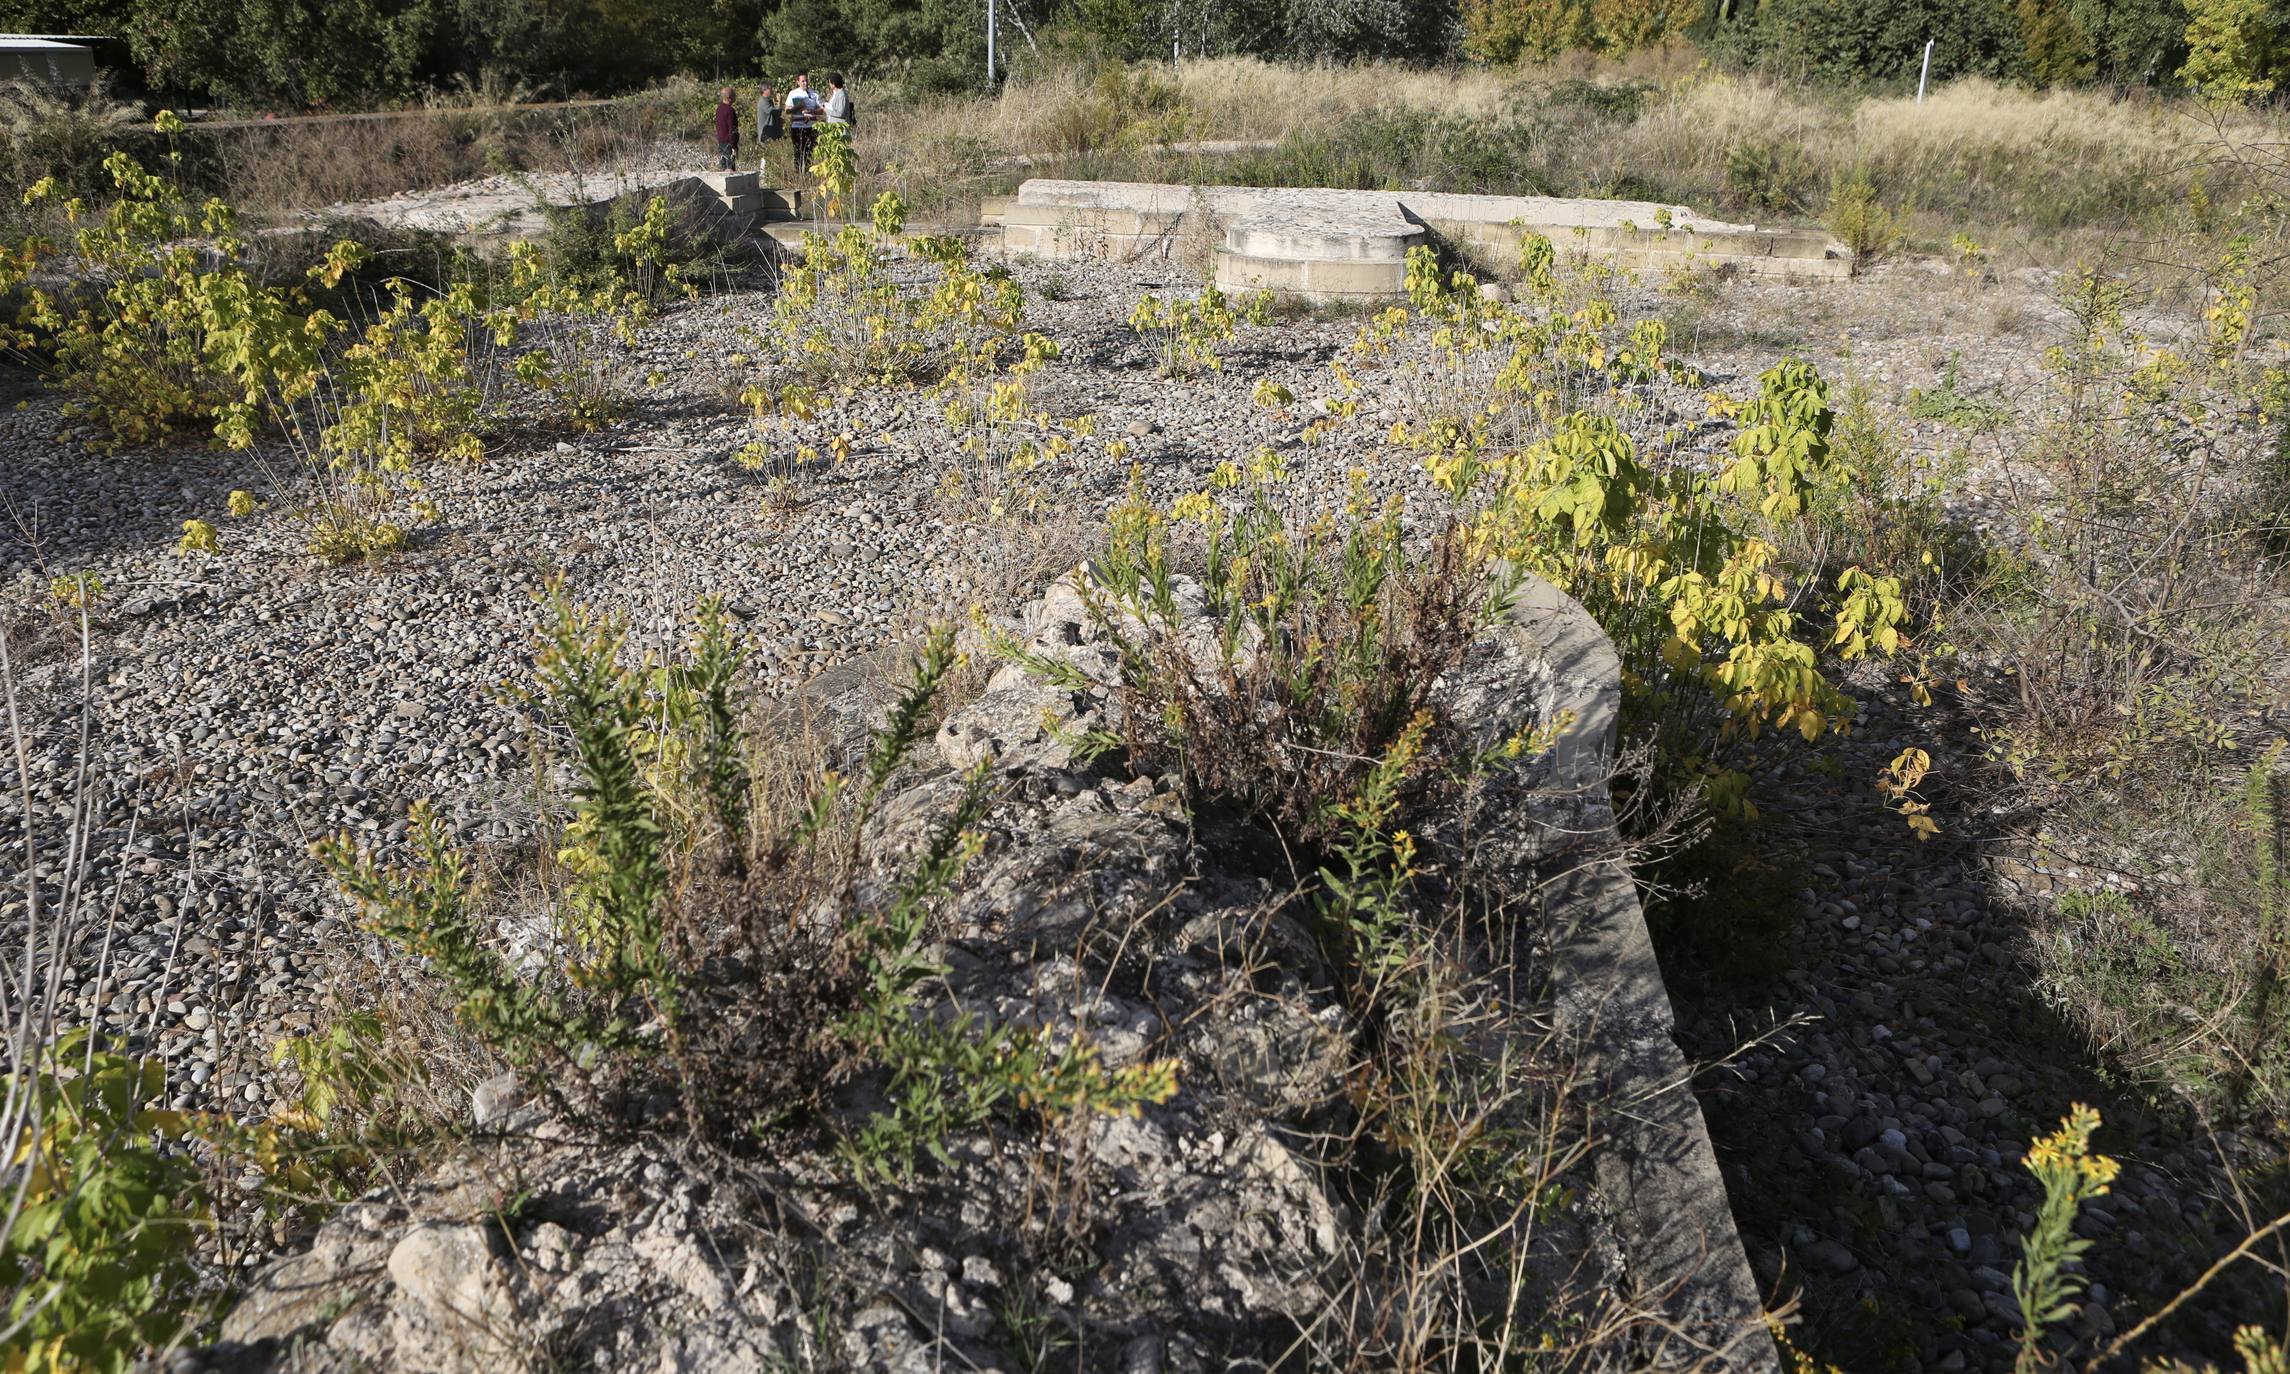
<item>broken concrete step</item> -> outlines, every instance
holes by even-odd
[[[755,172],[731,172],[717,171],[702,174],[699,179],[721,196],[727,199],[756,193],[759,189],[760,176]]]

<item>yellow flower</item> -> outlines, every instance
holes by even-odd
[[[1179,498],[1172,506],[1170,512],[1171,518],[1178,521],[1193,520],[1205,524],[1210,523],[1217,511],[1217,507],[1205,492],[1195,492]]]

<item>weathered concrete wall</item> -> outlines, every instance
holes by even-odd
[[[984,207],[981,220],[999,226],[1005,252],[1056,259],[1174,257],[1187,235],[1208,236],[1218,287],[1317,300],[1397,297],[1404,293],[1405,251],[1434,235],[1498,260],[1511,261],[1529,232],[1550,238],[1560,253],[1600,259],[1633,269],[1711,269],[1811,279],[1838,279],[1851,275],[1851,255],[1825,235],[1714,221],[1687,208],[1643,202],[1303,188],[1245,188],[1035,179]]]
[[[611,173],[510,174],[388,197],[380,200],[335,205],[305,216],[313,226],[362,221],[389,230],[437,233],[475,244],[541,236],[548,231],[553,215],[570,212],[602,223],[617,210],[640,214],[650,198],[663,198],[677,217],[679,231],[726,243],[741,238],[766,221],[788,218],[800,210],[801,194],[764,188],[757,173],[670,169]]]
[[[1584,859],[1557,882],[1549,899],[1559,918],[1558,1004],[1562,1022],[1584,1037],[1607,1111],[1607,1134],[1595,1160],[1600,1186],[1614,1201],[1640,1299],[1662,1311],[1675,1333],[1661,1363],[1759,1372],[1779,1370],[1778,1358],[1701,1112],[1689,1088],[1690,1072],[1673,1038],[1674,1015],[1628,867],[1620,858],[1608,784],[1617,743],[1621,664],[1610,638],[1580,604],[1540,578],[1529,578],[1510,614],[1541,646],[1552,671],[1542,719],[1572,721],[1554,743],[1554,787],[1570,800],[1575,849]]]

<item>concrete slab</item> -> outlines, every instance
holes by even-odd
[[[603,220],[617,206],[635,210],[655,196],[666,199],[684,229],[726,242],[746,235],[761,222],[800,214],[801,193],[762,187],[758,173],[657,168],[623,172],[511,174],[396,195],[379,200],[335,205],[303,217],[314,224],[344,220],[368,222],[389,229],[434,233],[474,242],[512,238],[536,238],[546,233],[553,215],[569,211]]]
[[[1338,270],[1329,264],[1403,264],[1406,251],[1434,235],[1509,262],[1529,232],[1551,238],[1559,250],[1652,270],[1707,268],[1819,280],[1850,276],[1851,254],[1821,233],[1728,223],[1681,206],[1649,202],[1320,188],[1190,187],[1172,184],[1074,181],[1036,178],[1023,183],[1014,197],[998,198],[985,222],[999,225],[1005,253],[1053,258],[1170,256],[1169,244],[1198,224],[1220,245],[1213,254],[1217,285],[1305,298],[1398,295],[1404,291],[1404,270]]]

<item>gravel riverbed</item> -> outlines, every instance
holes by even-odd
[[[1288,459],[1298,501],[1335,504],[1354,478],[1427,514],[1439,499],[1410,458],[1382,441],[1406,403],[1397,369],[1362,366],[1363,418],[1310,445],[1299,434],[1359,318],[1326,313],[1243,334],[1223,372],[1168,382],[1123,322],[1140,290],[1183,288],[1176,265],[1021,266],[1033,327],[1061,341],[1065,356],[1037,379],[1037,405],[1098,416],[1098,434],[1040,482],[1040,499],[997,514],[969,487],[934,399],[920,391],[864,392],[829,417],[854,438],[849,458],[777,494],[732,459],[749,434],[736,356],[773,324],[769,294],[742,290],[671,310],[643,343],[635,367],[661,376],[602,434],[504,433],[483,464],[428,473],[441,516],[404,555],[372,568],[323,568],[303,554],[290,490],[270,487],[253,457],[198,450],[97,455],[68,440],[58,402],[17,380],[26,404],[0,416],[0,483],[12,521],[0,527],[0,605],[39,729],[32,819],[51,840],[70,809],[76,630],[45,607],[48,576],[91,570],[109,586],[92,634],[94,880],[117,914],[106,981],[81,962],[75,1014],[157,1046],[173,1105],[264,1112],[283,1089],[267,1058],[274,1040],[313,1027],[335,978],[371,950],[308,853],[312,840],[342,830],[383,842],[403,836],[407,804],[431,796],[466,842],[513,847],[532,836],[533,738],[519,698],[546,589],[627,615],[636,645],[668,643],[698,597],[723,595],[752,638],[758,684],[771,694],[938,618],[1029,592],[1085,551],[1133,466],[1160,496],[1197,488],[1215,464],[1270,444]],[[2017,1159],[2074,1099],[2115,1103],[2081,1049],[2035,997],[2002,884],[1962,796],[1947,840],[1917,847],[1867,791],[1877,763],[1935,727],[1894,708],[1890,683],[1871,682],[1873,717],[1827,771],[1802,767],[1780,790],[1831,827],[1799,826],[1801,891],[1771,975],[1746,990],[1674,977],[1690,1054],[1716,1060],[1767,1024],[1808,1017],[1705,1077],[1701,1087],[1755,1263],[1776,1294],[1801,1283],[1821,1342],[1869,1352],[1868,1369],[2006,1369],[2016,1317],[2007,1276],[2036,1195]],[[1939,278],[1909,269],[1850,286],[1738,283],[1691,307],[1646,286],[1628,304],[1680,320],[1676,345],[1737,396],[1785,349],[1862,372],[1888,409],[1953,365],[1961,388],[2012,402],[2033,391],[2047,311],[2036,282],[2005,282],[1933,312]],[[2221,1221],[2202,1189],[2208,1155],[2127,1108],[2105,1144],[2131,1161],[2124,1182],[2088,1224],[2112,1239],[2077,1328],[2095,1337],[2120,1325],[2125,1283],[2154,1280],[2183,1242],[2205,1243]],[[2030,478],[2007,463],[2008,439],[1904,420],[1912,447],[1959,464],[1961,514],[1973,523],[2015,520]],[[0,805],[0,876],[17,891],[24,815],[12,789]],[[220,554],[177,552],[182,520],[215,520]],[[1286,414],[1250,403],[1259,376],[1287,383],[1301,400]],[[235,488],[270,498],[252,517],[220,516]]]

